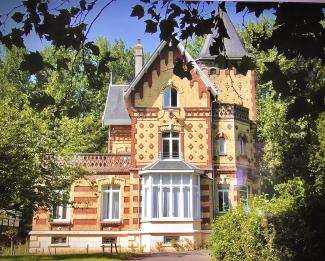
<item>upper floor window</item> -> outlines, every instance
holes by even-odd
[[[240,150],[240,155],[245,155],[245,149],[246,141],[244,137],[239,137],[239,142],[240,148],[239,146]]]
[[[218,212],[220,213],[224,213],[228,211],[229,211],[230,206],[229,193],[229,189],[227,188],[218,188],[218,195],[217,193],[218,201],[217,199],[218,205]]]
[[[102,190],[102,219],[103,221],[114,220],[119,220],[120,218],[120,191],[119,187],[113,186],[104,186]]]
[[[162,158],[167,159],[179,158],[180,144],[180,142],[179,133],[175,132],[165,132],[163,133],[162,134]]]
[[[52,219],[54,222],[57,221],[69,221],[70,219],[70,208],[68,203],[64,203],[62,204],[53,206],[52,213]],[[60,191],[58,196],[62,201],[66,202],[68,201],[69,193],[64,193],[61,191]]]
[[[170,108],[177,107],[178,105],[178,94],[176,89],[175,88],[167,87],[164,91],[164,97],[163,106],[166,108]]]
[[[221,136],[218,140],[218,147],[219,155],[223,155],[226,154],[226,143],[224,138],[222,137]]]

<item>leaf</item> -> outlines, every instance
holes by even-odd
[[[68,69],[68,65],[67,63],[71,60],[67,58],[60,58],[62,59],[58,59],[57,62],[57,67],[58,71],[60,69],[64,69],[68,70],[69,68]]]
[[[72,7],[70,10],[71,16],[73,16],[77,15],[80,11],[80,9],[76,7]]]
[[[19,12],[15,12],[12,16],[12,19],[17,23],[23,22],[22,21],[24,16],[25,15]]]
[[[155,22],[151,20],[150,21],[149,19],[145,21],[146,25],[146,29],[145,32],[149,33],[153,33],[157,32],[157,22]]]
[[[44,63],[42,55],[37,51],[36,52],[32,52],[24,55],[24,59],[21,63],[20,65],[20,69],[31,72],[29,73],[31,74],[35,74],[44,68]]]
[[[139,0],[142,2],[146,3],[150,3],[150,0]]]
[[[81,10],[85,11],[86,9],[86,1],[84,0],[80,0],[79,3]]]
[[[85,47],[90,49],[94,55],[99,56],[100,51],[98,46],[96,45],[92,42],[89,42],[85,44]]]
[[[134,5],[131,15],[131,17],[138,17],[138,19],[142,18],[144,15],[144,8],[140,5],[136,5],[135,7]]]

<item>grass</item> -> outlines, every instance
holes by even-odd
[[[97,261],[104,260],[113,261],[126,260],[129,256],[130,258],[130,254],[126,253],[114,254],[106,254],[99,253],[95,254],[81,254],[51,255],[33,255],[11,256],[0,256],[0,261],[39,261],[37,260],[44,261],[60,260],[75,261],[83,260],[88,261]]]

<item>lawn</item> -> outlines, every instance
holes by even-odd
[[[104,260],[113,261],[126,260],[130,255],[126,253],[123,253],[119,254],[82,254],[60,255],[36,255],[14,256],[0,256],[0,261],[39,261],[37,260],[43,261],[60,260],[77,261],[81,260],[90,261],[97,261]]]

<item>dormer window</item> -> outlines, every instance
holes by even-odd
[[[178,107],[178,94],[176,89],[171,87],[166,87],[164,91],[164,97],[163,104],[164,108],[173,108]]]

